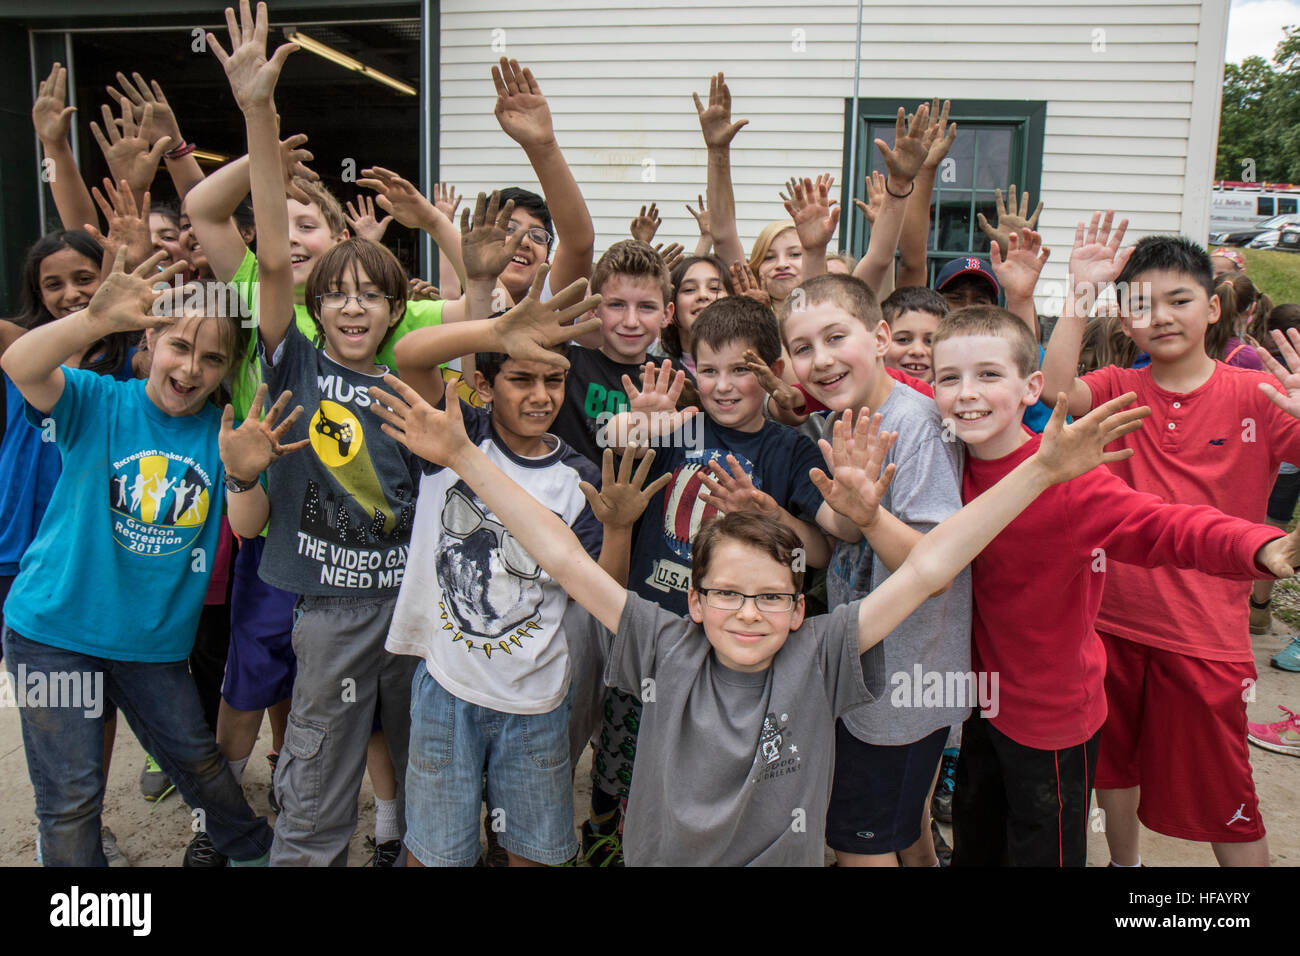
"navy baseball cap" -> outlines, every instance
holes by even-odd
[[[976,275],[985,279],[991,288],[995,302],[1001,290],[988,262],[983,259],[972,257],[962,257],[950,261],[939,273],[934,286],[935,291],[942,292],[945,286],[960,276],[971,275]]]

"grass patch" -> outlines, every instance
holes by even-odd
[[[1296,253],[1237,248],[1245,260],[1247,273],[1256,286],[1271,297],[1273,304],[1300,303],[1300,253]]]

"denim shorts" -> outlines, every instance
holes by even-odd
[[[579,850],[574,828],[568,730],[573,688],[564,702],[549,713],[534,715],[508,714],[463,701],[444,689],[421,662],[412,681],[410,746],[406,783],[407,848],[426,866],[473,866],[480,854],[479,836],[486,765],[487,827],[491,827],[500,845],[514,855],[545,864],[558,865],[570,860]]]

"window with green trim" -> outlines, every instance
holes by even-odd
[[[955,142],[937,172],[930,208],[927,253],[929,282],[953,258],[972,256],[987,257],[990,242],[978,226],[978,213],[983,213],[990,223],[996,222],[995,191],[1015,183],[1021,193],[1027,188],[1036,204],[1040,192],[1045,101],[953,101],[949,119],[958,126]],[[847,100],[845,113],[844,208],[851,209],[854,197],[866,200],[865,182],[873,170],[887,173],[875,139],[894,144],[897,101],[878,99],[858,100],[858,152],[855,170],[850,174],[852,100]],[[867,250],[870,228],[856,211],[850,251],[859,258]],[[846,244],[849,230],[841,229],[842,248]]]

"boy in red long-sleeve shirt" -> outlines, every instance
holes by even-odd
[[[1078,227],[1070,267],[1074,287],[1052,336],[1043,366],[1047,387],[1068,393],[1070,413],[1079,414],[1117,394],[1135,390],[1153,413],[1142,434],[1124,441],[1136,454],[1111,470],[1130,486],[1173,501],[1207,504],[1239,517],[1261,522],[1280,463],[1300,459],[1300,422],[1274,405],[1260,385],[1277,382],[1264,372],[1229,367],[1208,356],[1204,345],[1206,329],[1220,318],[1211,265],[1204,249],[1183,237],[1153,236],[1119,252],[1124,222],[1112,237],[1110,212]],[[1104,730],[1096,783],[1112,859],[1119,866],[1140,864],[1138,820],[1159,833],[1211,844],[1221,865],[1268,865],[1268,851],[1251,772],[1247,742],[1246,700],[1256,675],[1248,631],[1246,584],[1168,568],[1121,568],[1109,577],[1097,623],[1109,660],[1106,684],[1110,713]],[[1146,369],[1102,368],[1080,379],[1074,376],[1088,301],[1115,281],[1125,333],[1152,358]]]
[[[973,562],[973,670],[997,676],[998,697],[986,717],[976,712],[964,725],[954,804],[955,865],[1084,865],[1086,853],[1087,820],[1101,728],[1106,718],[1105,651],[1095,629],[1105,572],[1125,562],[1149,567],[1171,565],[1242,580],[1286,574],[1300,558],[1300,536],[1224,515],[1210,507],[1166,504],[1155,496],[1135,491],[1111,472],[1101,469],[1050,489],[1007,526]],[[1041,439],[1022,426],[1023,410],[1035,404],[1043,387],[1037,345],[1022,320],[998,307],[976,306],[954,312],[944,319],[934,337],[935,398],[946,424],[967,447],[962,490],[963,502],[975,498],[1035,451]]]

